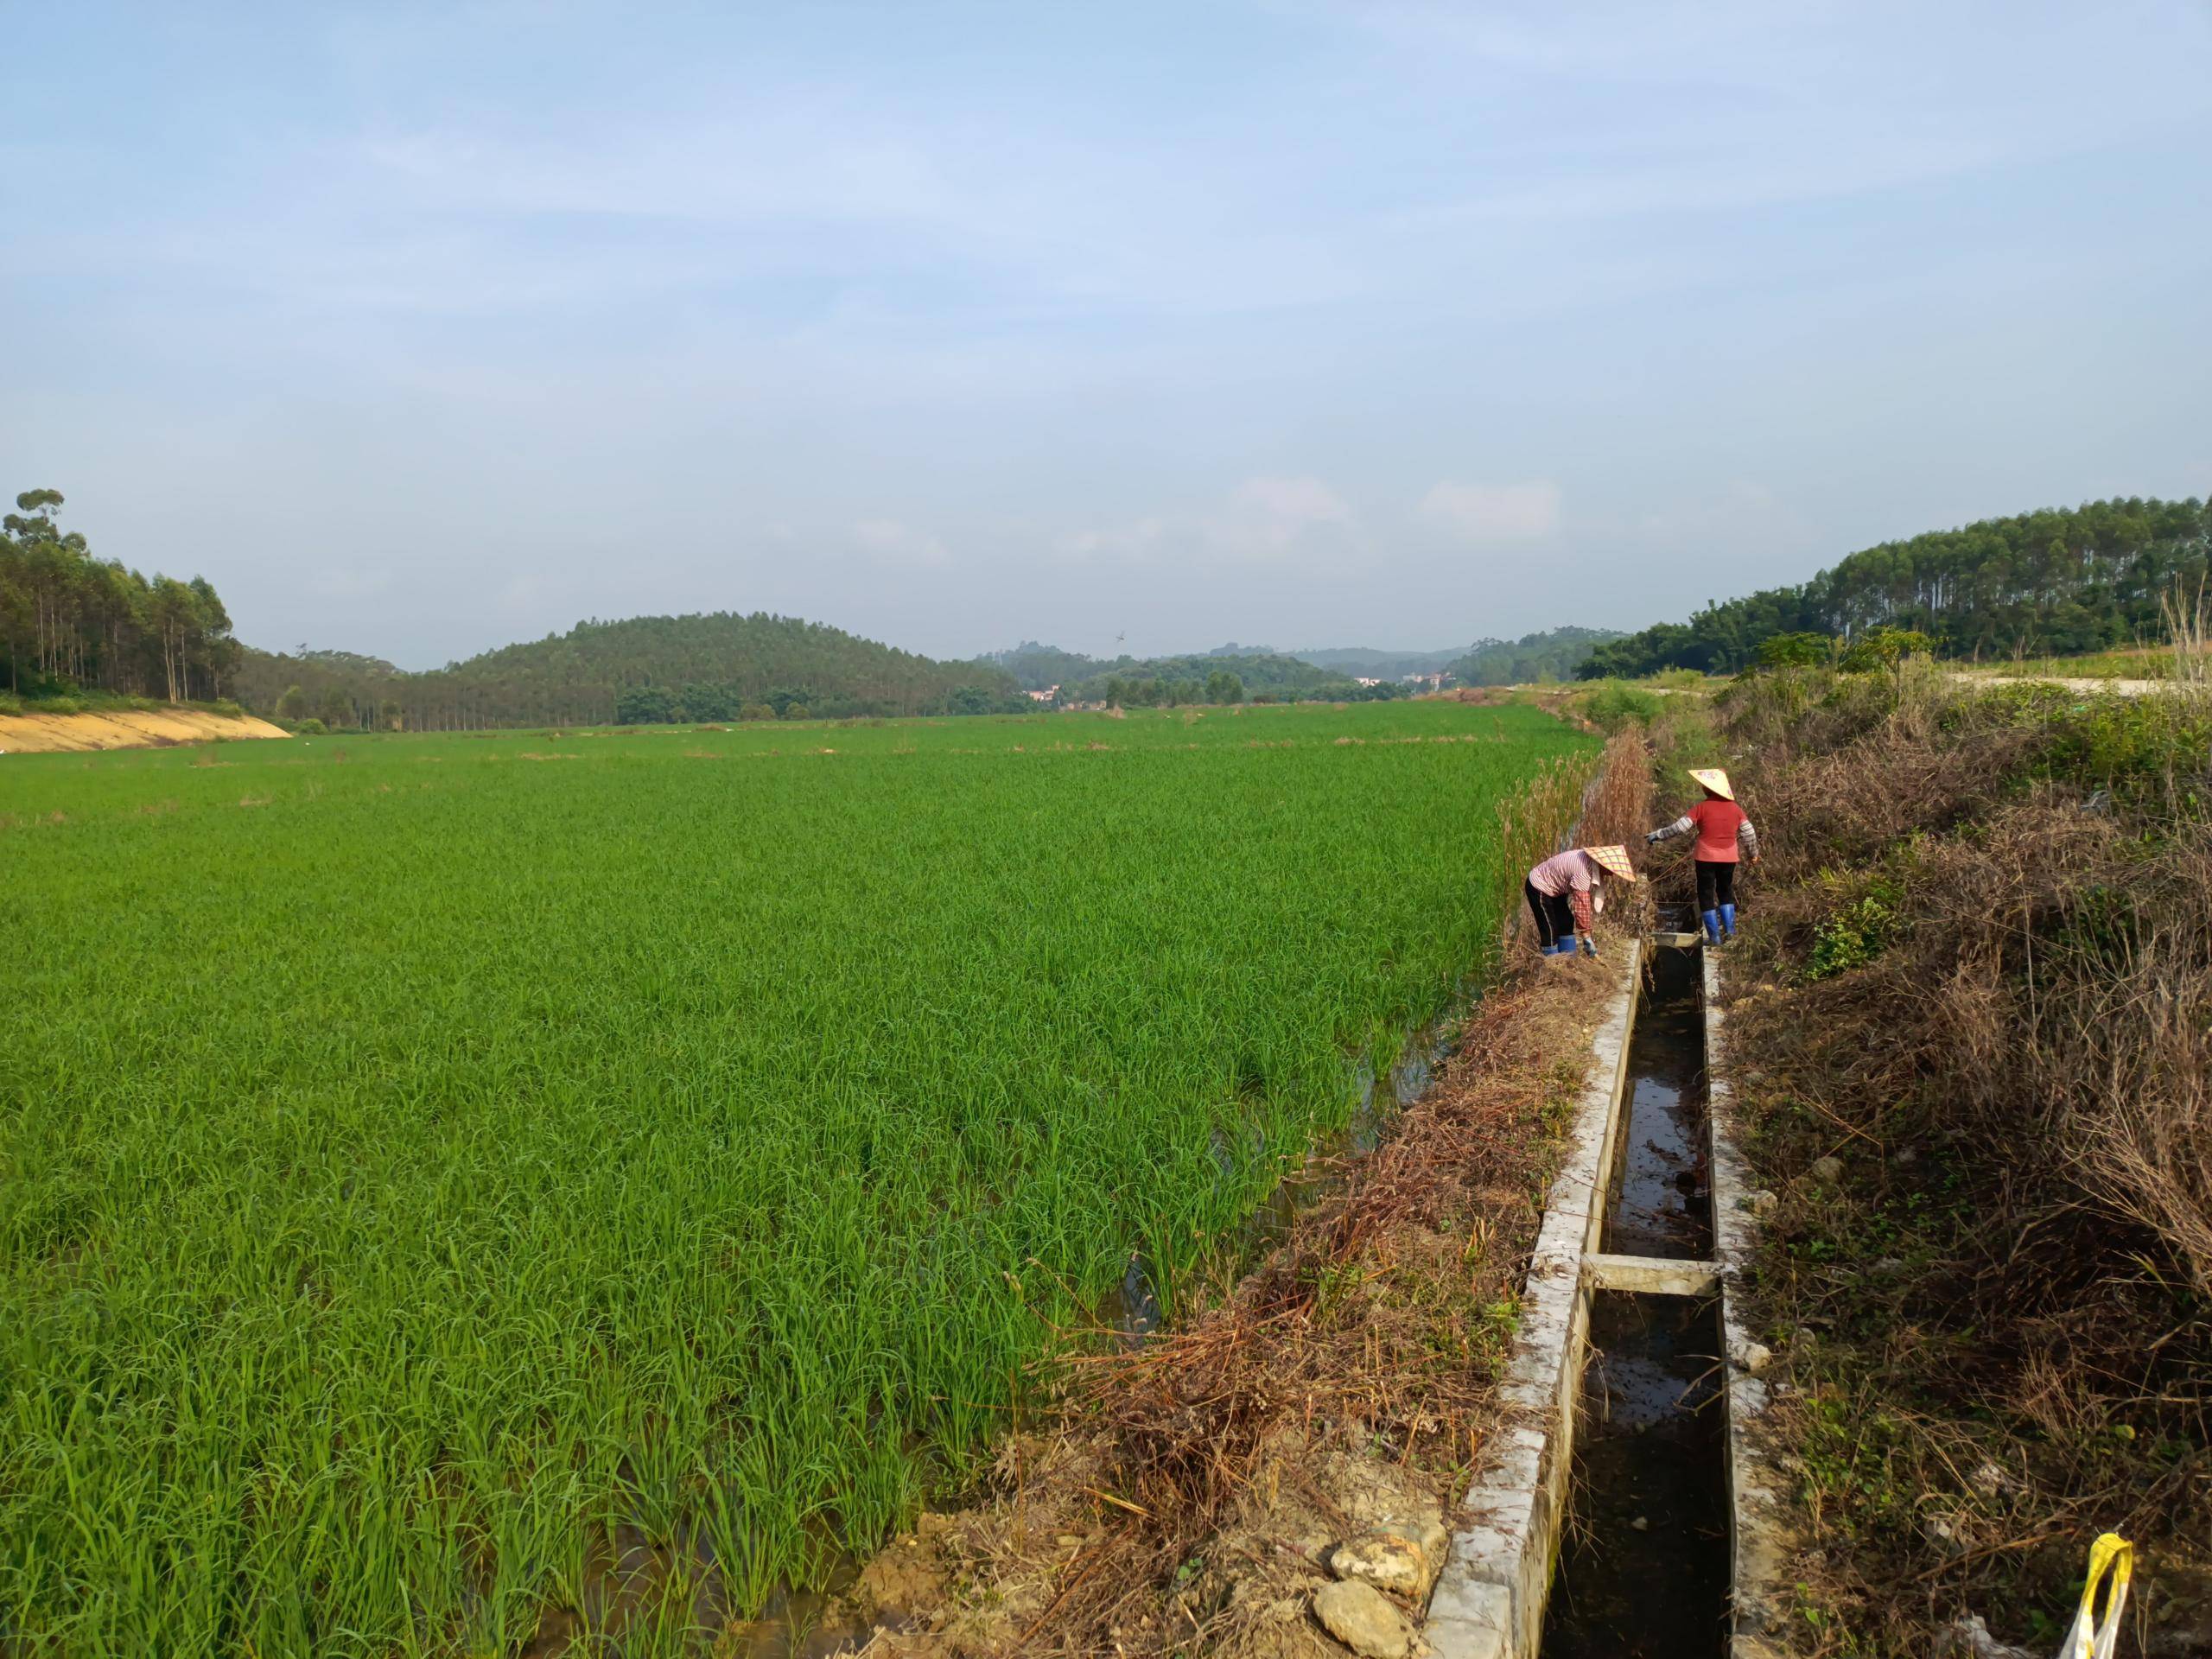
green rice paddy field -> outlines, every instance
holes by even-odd
[[[1500,855],[1500,803],[1541,763],[1592,746],[1534,709],[1424,703],[671,732],[344,738],[0,761],[0,925],[9,990],[0,1058],[0,1652],[136,1655],[514,1652],[555,1608],[593,1617],[585,1586],[613,1527],[713,1560],[726,1603],[742,1609],[885,1533],[928,1485],[967,1475],[1036,1360],[1144,1253],[1170,1280],[1352,1109],[1355,1061],[1389,1052],[1486,962],[1515,883]],[[680,1611],[628,1650],[681,1645]]]

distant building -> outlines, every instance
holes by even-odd
[[[1363,687],[1373,687],[1382,683],[1378,677],[1355,677],[1356,683]]]
[[[1060,689],[1058,684],[1041,690],[1031,690],[1027,692],[1027,697],[1033,702],[1050,702],[1056,699]]]

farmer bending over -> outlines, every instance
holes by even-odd
[[[1535,923],[1540,952],[1545,955],[1573,954],[1579,934],[1583,954],[1593,958],[1598,955],[1592,935],[1594,915],[1603,908],[1602,880],[1607,870],[1630,883],[1637,879],[1625,848],[1616,845],[1569,849],[1540,863],[1530,871],[1524,884],[1524,894]]]
[[[1702,787],[1705,798],[1682,817],[1647,836],[1647,845],[1696,831],[1694,858],[1699,905],[1707,942],[1716,946],[1734,939],[1736,913],[1734,880],[1740,857],[1746,853],[1754,864],[1759,858],[1757,835],[1745,810],[1736,802],[1726,772],[1719,769],[1691,769],[1688,775]]]

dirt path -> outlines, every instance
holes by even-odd
[[[283,738],[289,734],[272,724],[251,716],[228,716],[192,709],[171,709],[70,715],[0,715],[0,754],[87,752],[167,746],[216,740]]]

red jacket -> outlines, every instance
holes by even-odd
[[[1698,836],[1694,856],[1702,862],[1739,862],[1739,847],[1756,857],[1758,852],[1756,833],[1743,809],[1735,802],[1721,798],[1708,798],[1698,804],[1677,821],[1651,834],[1650,840],[1656,842],[1694,832]]]

